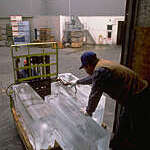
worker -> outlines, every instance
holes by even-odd
[[[24,69],[20,72],[22,73],[22,77],[25,78],[29,77],[29,69]],[[24,67],[28,66],[28,63],[26,59],[22,62],[24,62]]]
[[[25,78],[30,77],[29,71],[30,73],[29,69],[26,69],[26,68],[22,70],[21,71],[22,78]],[[40,74],[34,69],[36,68],[31,68],[31,76],[37,76]],[[24,67],[29,67],[28,61],[26,59],[22,62],[24,62]],[[35,79],[31,81],[37,80]]]
[[[93,112],[95,111],[103,92],[107,94],[112,98],[124,108],[124,113],[120,117],[118,130],[115,134],[114,138],[110,141],[110,147],[114,150],[134,150],[139,149],[139,146],[148,146],[148,140],[143,140],[145,133],[149,133],[150,123],[150,113],[149,108],[150,94],[150,90],[148,86],[148,81],[144,80],[132,70],[120,64],[107,60],[101,58],[97,58],[96,53],[92,52],[84,52],[81,57],[81,62],[82,64],[80,68],[81,70],[83,67],[89,76],[85,78],[77,80],[75,83],[70,83],[73,85],[80,84],[84,85],[88,84],[92,84],[91,92],[89,96],[88,105],[84,113],[85,115],[92,116]]]

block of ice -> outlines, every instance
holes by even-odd
[[[75,99],[73,100],[76,100],[78,105],[79,105],[80,108],[83,108],[87,106],[88,102],[88,98],[91,90],[91,86],[87,85],[77,85],[75,90],[75,88],[71,88],[67,86],[63,86],[62,84],[57,83],[53,83],[52,87],[52,91],[56,92],[54,94],[54,95],[57,95],[58,93],[62,93],[71,98],[71,97]],[[105,100],[106,98],[103,94],[102,96],[96,110],[93,114],[93,117],[92,117],[97,123],[101,125],[103,121],[103,118],[105,106]],[[70,73],[65,73],[63,74],[59,74],[59,78],[63,80],[65,82],[75,81],[79,79],[78,78]],[[51,97],[53,95],[53,93],[52,95],[49,96]]]
[[[13,86],[14,93],[15,104],[17,112],[21,117],[21,121],[26,131],[30,141],[33,146],[34,150],[46,149],[50,146],[53,147],[55,142],[59,143],[63,150],[107,150],[108,148],[110,134],[105,130],[96,122],[90,117],[86,116],[80,112],[81,108],[86,106],[88,101],[88,95],[90,91],[90,86],[77,86],[77,92],[75,95],[75,89],[69,87],[63,86],[60,82],[56,82],[52,84],[52,95],[46,96],[44,101],[27,83],[23,83]],[[95,118],[101,122],[102,122],[102,118],[104,111],[105,97],[103,97],[94,115]],[[61,77],[65,80],[76,80],[77,78],[71,74],[62,74]]]

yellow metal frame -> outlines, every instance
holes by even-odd
[[[11,45],[11,52],[13,65],[14,79],[15,83],[21,82],[34,79],[43,78],[58,76],[58,44],[55,42],[46,42],[42,43],[33,43],[23,44]],[[15,62],[18,59],[23,58],[30,58],[34,56],[49,56],[52,55],[56,55],[56,62],[54,63],[48,62],[50,63],[36,64],[32,65],[29,59],[29,64],[28,66],[20,67],[16,67]],[[31,69],[38,67],[49,67],[53,65],[56,65],[56,69],[55,73],[46,73],[41,75],[31,76]],[[17,74],[20,70],[24,70],[22,69],[29,69],[30,73],[29,72],[30,76],[26,78],[24,78],[18,79]],[[14,53],[14,50],[17,53],[21,47],[26,47],[27,49],[27,55],[23,55],[23,54],[18,56],[17,54],[17,57]],[[32,52],[30,48],[33,47],[40,47],[42,51],[41,53],[32,53]],[[45,48],[48,48],[49,50],[49,52],[45,52]],[[51,52],[52,48],[54,50],[55,48],[55,52]]]

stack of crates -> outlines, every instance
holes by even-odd
[[[9,47],[12,43],[13,45],[13,39],[12,30],[12,26],[10,24],[6,24],[6,32],[7,44]]]
[[[78,48],[82,47],[83,43],[83,32],[81,31],[71,31],[71,47],[74,48]]]
[[[40,32],[40,34],[39,38],[40,42],[55,42],[55,38],[51,32],[51,28],[40,28],[39,32],[40,30],[39,34]],[[45,47],[46,47],[46,45],[42,45]],[[55,44],[54,43],[54,45],[55,45]],[[55,46],[54,47],[55,49]]]
[[[49,28],[40,28],[40,42],[50,42],[51,34],[51,29]]]

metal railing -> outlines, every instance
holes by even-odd
[[[34,80],[51,78],[52,77],[56,77],[57,79],[58,73],[58,47],[56,42],[46,42],[44,43],[31,43],[25,44],[11,45],[11,51],[13,68],[14,76],[14,81],[15,83],[19,83],[25,81]],[[56,66],[52,69],[51,68],[52,66]]]

